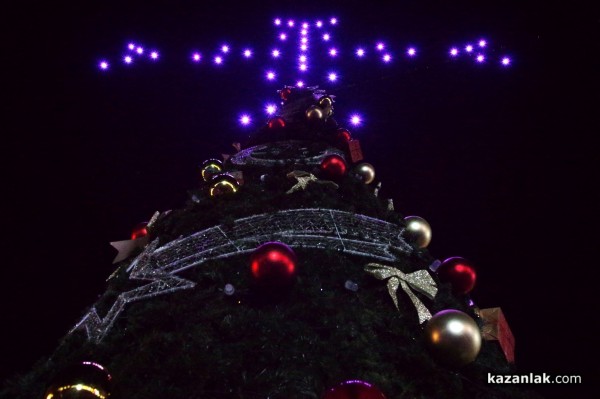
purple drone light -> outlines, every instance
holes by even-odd
[[[136,49],[136,53],[140,55],[143,54],[144,50],[141,46],[138,46]]]
[[[479,63],[483,63],[485,60],[485,56],[482,54],[478,54],[476,58],[476,61]]]
[[[271,53],[271,54],[273,58],[276,58],[280,57],[281,54],[279,50],[277,49],[273,49]]]
[[[300,80],[296,82],[296,87],[300,87],[301,88],[304,86],[304,82]]]
[[[378,42],[376,45],[376,49],[379,51],[383,51],[385,48],[385,44],[382,42]]]
[[[338,54],[338,50],[335,48],[331,48],[329,51],[329,55],[332,57],[336,57]]]
[[[358,126],[362,124],[362,118],[361,116],[357,114],[353,114],[350,118],[350,123],[354,126]]]
[[[131,56],[128,55],[124,57],[123,60],[126,64],[131,64],[133,60]]]
[[[242,114],[239,119],[240,123],[245,126],[249,125],[251,121],[251,117],[247,114]]]
[[[266,78],[271,81],[275,79],[276,75],[273,71],[268,71],[266,74]]]
[[[501,61],[501,63],[503,66],[507,66],[510,65],[511,61],[512,60],[508,57],[503,57]]]
[[[469,45],[466,46],[465,49],[466,52],[471,53],[473,50],[473,46],[469,44]]]
[[[153,60],[157,60],[159,57],[159,53],[156,51],[152,51],[150,54],[150,58]]]
[[[408,56],[413,57],[416,55],[416,49],[413,47],[409,47],[411,48],[408,48],[407,52]]]
[[[387,63],[391,62],[392,58],[390,54],[388,53],[387,53],[383,55],[382,60],[383,62]]]
[[[278,107],[274,104],[270,104],[272,103],[265,105],[265,110],[268,115],[272,115],[276,112],[277,108]]]
[[[274,20],[274,24],[277,26],[280,26],[281,24],[281,19],[277,18]]]
[[[195,62],[200,62],[201,58],[201,54],[197,52],[194,52],[192,55],[192,60]]]
[[[334,17],[330,19],[331,26],[332,25],[336,25],[338,21],[337,18]]]
[[[219,65],[223,63],[223,58],[220,56],[215,56],[214,59],[215,64]]]
[[[482,39],[478,42],[479,47],[483,48],[486,47],[487,43],[486,40]]]
[[[281,33],[279,36],[279,38],[281,41],[285,41],[287,39],[287,35],[285,33]]]
[[[246,58],[250,58],[252,55],[252,51],[249,49],[245,49],[243,52],[243,56]]]
[[[358,48],[355,53],[357,57],[363,57],[365,54],[365,50],[362,48]]]
[[[331,37],[330,36],[328,33],[324,33],[322,37],[324,41],[329,41]]]
[[[455,57],[457,56],[459,52],[457,48],[456,47],[452,47],[449,52],[450,56]]]
[[[323,26],[323,22],[319,20],[317,21],[316,21],[315,25],[319,28],[321,28]]]
[[[334,72],[330,72],[327,77],[330,82],[334,82],[337,81],[338,77],[338,75]]]
[[[102,70],[107,70],[109,66],[108,62],[104,60],[103,60],[99,62],[99,68]]]

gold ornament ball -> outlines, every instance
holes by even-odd
[[[426,342],[431,354],[438,362],[451,367],[462,367],[474,361],[480,351],[482,338],[479,327],[473,319],[465,313],[454,309],[447,309],[437,313],[428,321],[424,331]]]
[[[312,105],[306,111],[306,116],[309,121],[313,121],[322,120],[324,116],[323,110],[316,106]]]
[[[330,97],[326,96],[319,98],[319,105],[323,108],[332,107],[333,103],[332,99]]]
[[[361,163],[357,165],[355,169],[356,173],[361,179],[365,184],[369,184],[374,181],[375,177],[375,168],[369,163]]]
[[[418,216],[408,216],[403,219],[406,223],[405,237],[410,241],[414,243],[417,247],[422,248],[426,248],[429,244],[431,242],[432,234],[431,228],[428,222],[424,219]]]

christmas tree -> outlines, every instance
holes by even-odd
[[[348,125],[336,122],[336,91],[296,84],[278,90],[280,105],[269,110],[271,117],[243,143],[234,143],[234,151],[200,163],[198,188],[191,189],[188,203],[178,209],[156,213],[148,222],[135,228],[130,240],[112,243],[119,251],[115,272],[109,277],[107,290],[66,336],[52,357],[2,391],[6,397],[173,398],[339,398],[536,397],[520,389],[485,384],[487,373],[501,374],[513,371],[510,342],[488,341],[491,317],[476,306],[468,295],[476,281],[474,267],[464,258],[451,258],[440,263],[427,249],[432,233],[425,219],[396,212],[392,201],[379,195],[381,186],[375,176],[376,157],[367,157]],[[247,114],[240,122],[249,123]]]

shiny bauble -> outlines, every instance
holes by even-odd
[[[210,188],[210,196],[213,197],[222,195],[227,194],[235,193],[239,188],[239,184],[237,180],[231,175],[226,173],[222,173],[217,175],[212,178]]]
[[[431,228],[428,222],[424,219],[418,216],[408,216],[404,218],[406,225],[404,233],[404,238],[405,238],[419,248],[426,248],[429,244],[431,242],[432,234]]]
[[[374,181],[375,177],[375,168],[369,163],[364,162],[356,165],[355,170],[356,175],[360,178],[363,183],[368,184]]]
[[[305,112],[307,120],[310,122],[315,122],[323,120],[325,116],[324,111],[320,108],[314,105],[311,105]]]
[[[368,382],[357,380],[348,380],[328,390],[323,397],[323,399],[386,399],[385,395],[376,387]]]
[[[288,287],[294,281],[296,270],[296,265],[297,259],[295,253],[290,247],[283,243],[279,242],[267,242],[255,249],[250,256],[250,267],[252,276],[257,284],[262,287],[277,289]]]
[[[319,106],[322,108],[332,107],[333,105],[333,100],[328,96],[324,96],[320,98],[318,102]]]
[[[474,268],[468,260],[460,257],[452,257],[443,261],[436,271],[439,278],[444,283],[449,282],[451,285],[453,293],[459,295],[463,295],[469,293],[474,288],[476,281],[476,273]]]
[[[289,98],[292,92],[291,88],[287,88],[287,87],[281,90],[280,91],[280,96],[283,101],[287,101]]]
[[[324,176],[327,178],[336,180],[342,178],[345,174],[347,170],[347,166],[345,161],[340,155],[332,154],[325,157],[320,164],[320,168]]]
[[[273,130],[276,129],[280,129],[285,127],[285,120],[281,117],[274,117],[269,120],[267,125],[269,129]]]
[[[44,398],[49,399],[89,399],[108,398],[111,392],[111,377],[104,367],[97,363],[89,361],[84,361],[71,366],[59,372],[45,393]]]
[[[424,330],[425,340],[429,350],[433,357],[441,364],[451,367],[462,367],[474,361],[480,351],[482,338],[479,327],[475,321],[466,313],[452,309],[447,309],[436,313],[427,323]]]
[[[352,138],[350,133],[347,129],[341,128],[339,128],[336,133],[336,139],[340,142],[346,143],[349,142]]]
[[[148,235],[148,227],[147,229],[148,222],[142,222],[138,224],[132,229],[131,238],[133,240],[144,237]]]
[[[215,175],[221,173],[223,169],[223,165],[221,161],[216,159],[210,159],[203,162],[201,166],[201,175],[202,179],[206,182],[210,181]]]

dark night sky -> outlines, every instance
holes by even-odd
[[[253,112],[261,124],[260,108],[268,100],[276,101],[276,90],[293,80],[265,83],[262,70],[272,64],[264,54],[274,43],[273,16],[315,19],[338,15],[341,25],[332,31],[341,50],[385,39],[397,58],[386,67],[371,59],[361,64],[349,55],[334,64],[342,74],[341,82],[329,86],[319,78],[331,65],[316,55],[307,84],[318,84],[337,97],[335,116],[340,123],[353,109],[365,113],[365,125],[353,131],[383,185],[382,196],[393,198],[398,212],[423,216],[433,227],[432,255],[440,259],[460,255],[476,263],[479,281],[471,296],[481,308],[502,306],[517,340],[517,362],[521,371],[589,375],[599,367],[583,365],[582,356],[593,356],[595,294],[591,290],[595,256],[590,253],[598,235],[591,228],[598,204],[592,176],[595,164],[589,140],[595,126],[585,122],[586,111],[598,107],[576,91],[584,69],[574,72],[552,56],[554,49],[565,48],[568,40],[560,38],[577,22],[581,36],[592,34],[598,23],[538,4],[463,2],[432,3],[412,2],[375,6],[357,2],[313,2],[301,7],[286,1],[239,6],[221,2],[158,5],[76,5],[16,10],[6,39],[10,102],[3,134],[5,139],[3,207],[5,225],[0,378],[30,368],[34,361],[47,354],[103,291],[114,253],[108,242],[127,238],[131,227],[160,211],[182,206],[188,189],[196,186],[196,166],[204,160],[233,150],[229,145],[250,133],[235,124],[241,109]],[[505,70],[491,61],[481,67],[465,60],[448,61],[447,48],[483,36],[490,40],[489,55],[511,54],[515,63]],[[192,66],[187,58],[194,47],[209,55],[225,40],[237,51],[246,43],[257,51],[253,66],[244,66],[239,54],[220,70],[208,65]],[[160,49],[161,61],[124,68],[118,60],[128,40],[137,40]],[[103,55],[114,60],[110,73],[99,73],[95,62]],[[419,48],[419,57],[410,61],[400,54],[411,43]]]

